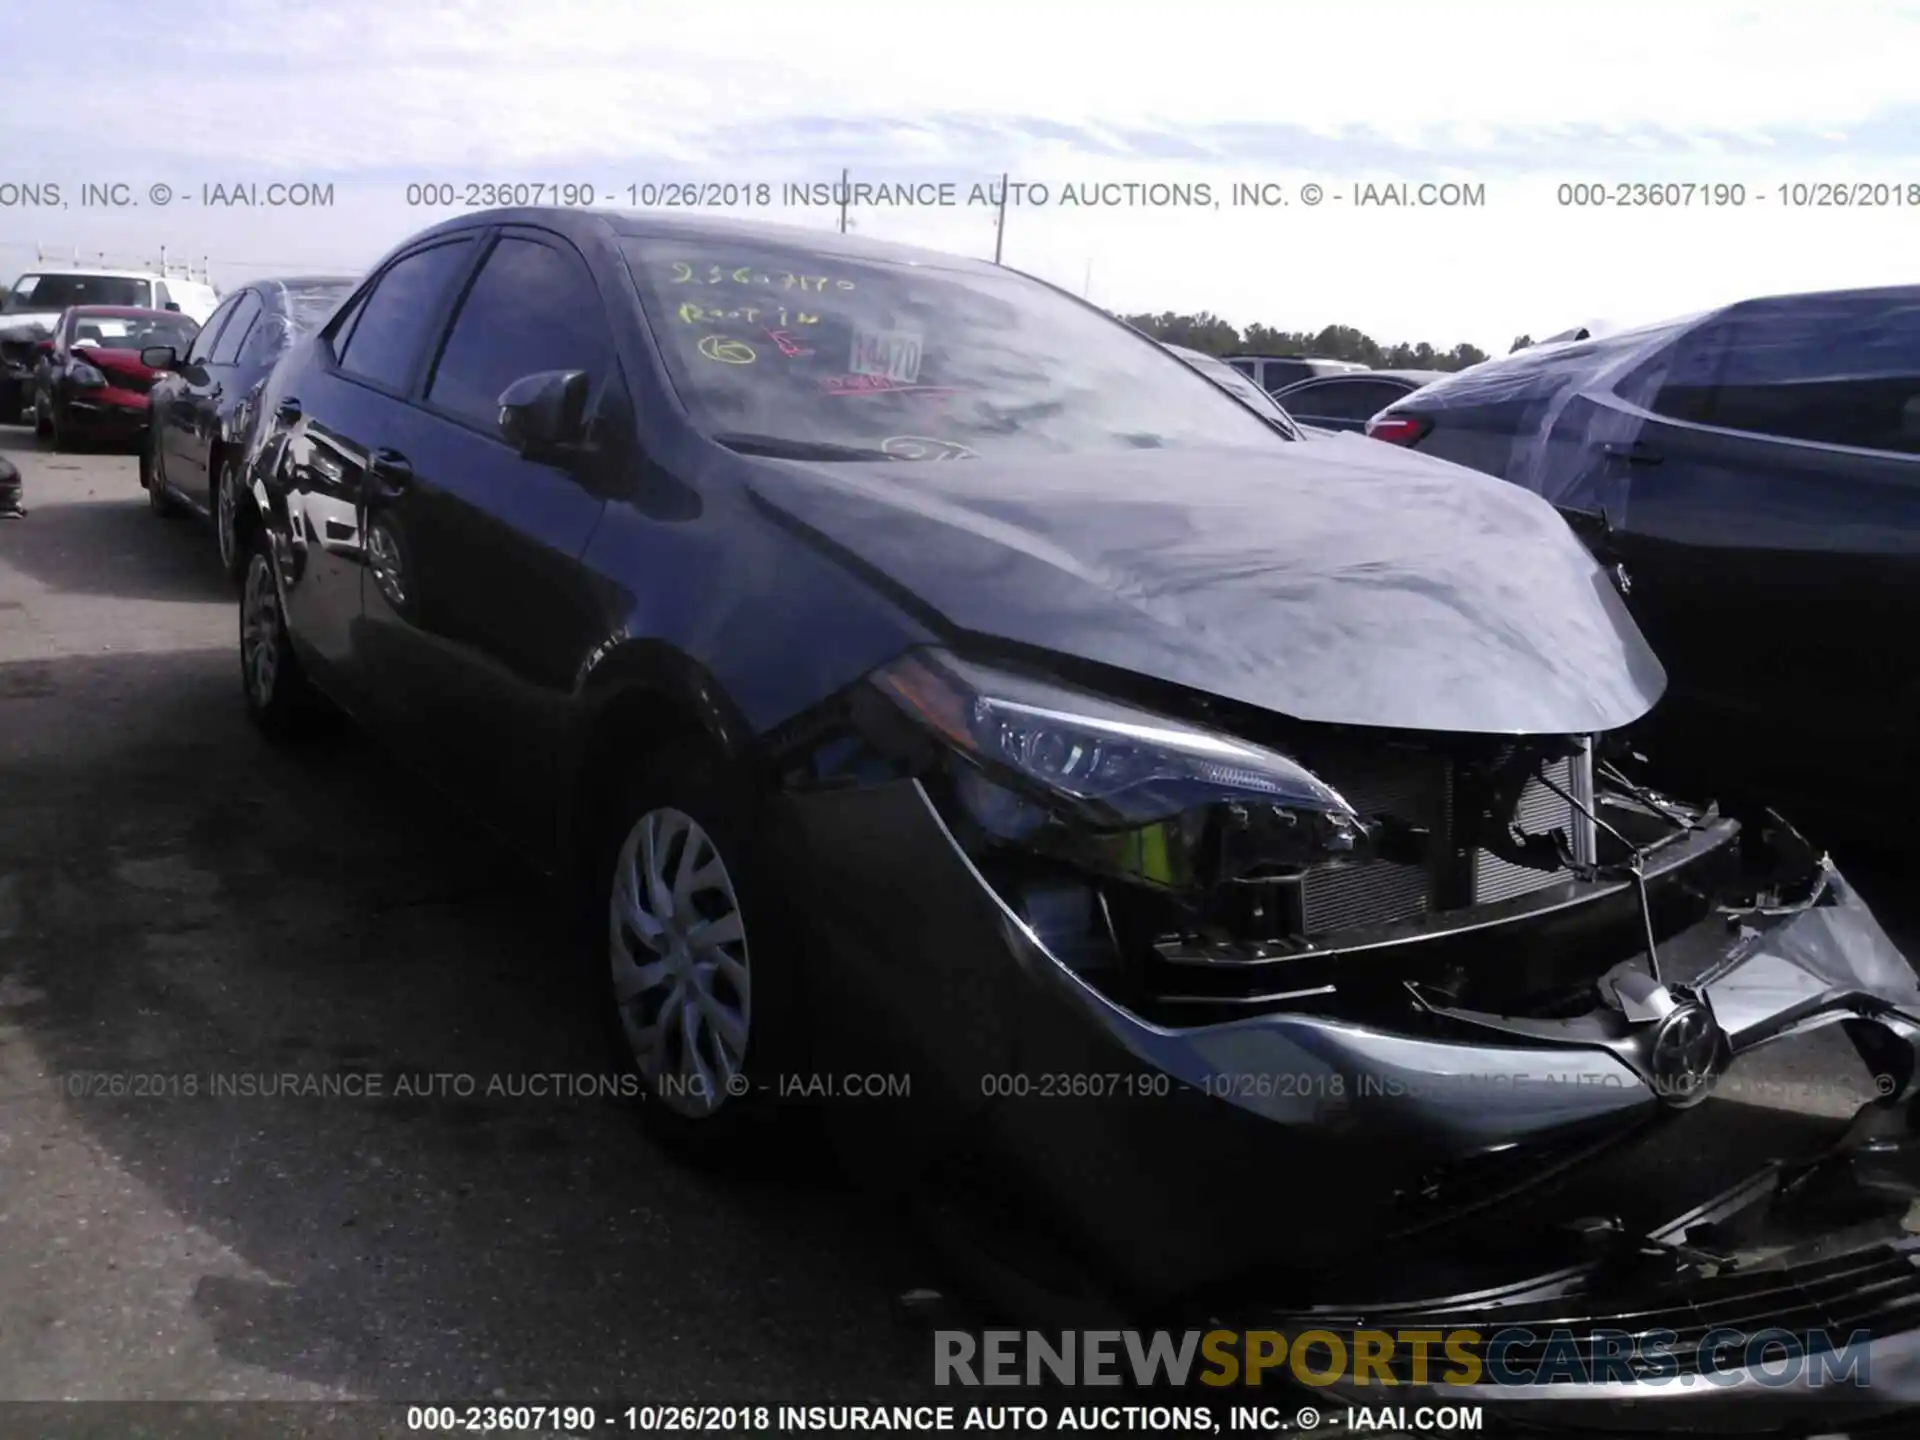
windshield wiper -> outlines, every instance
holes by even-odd
[[[742,454],[806,460],[835,461],[863,461],[892,460],[898,458],[884,450],[750,432],[722,432],[712,437],[716,442]]]

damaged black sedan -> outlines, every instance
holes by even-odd
[[[1920,1400],[1920,1265],[1906,1228],[1920,982],[1841,875],[1778,816],[1650,790],[1631,741],[1666,680],[1609,578],[1546,500],[1492,478],[1362,439],[1294,442],[1157,345],[1053,287],[986,264],[826,234],[699,220],[529,210],[464,216],[410,240],[272,374],[251,448],[239,656],[248,710],[274,736],[294,735],[322,696],[363,722],[546,868],[582,868],[596,890],[590,956],[619,1058],[645,1080],[647,1123],[688,1150],[751,1157],[821,1077],[900,1075],[911,1098],[857,1107],[874,1153],[1010,1268],[1062,1292],[1092,1285],[1136,1314],[1300,1326],[1382,1323],[1487,1331],[1502,1319],[1664,1334],[1700,1351],[1710,1326],[1831,1331],[1872,1351],[1848,1403]],[[1861,1056],[1860,1120],[1798,1126],[1723,1098],[1759,1047],[1837,1025]],[[1712,1409],[1779,1402],[1738,1353],[1697,1388],[1620,1378],[1477,1386],[1487,1401],[1625,1401],[1686,1427]]]

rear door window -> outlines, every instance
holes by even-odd
[[[1316,385],[1288,396],[1285,403],[1294,415],[1310,420],[1316,418],[1356,421],[1365,421],[1406,393],[1402,387],[1375,380],[1339,380]]]
[[[209,319],[207,323],[196,335],[185,357],[187,363],[202,365],[208,363],[210,354],[227,322],[232,316],[240,297],[233,297],[224,303]]]
[[[292,331],[287,319],[277,312],[267,309],[253,324],[239,351],[238,363],[244,367],[253,368],[268,366],[291,345]]]
[[[393,392],[405,393],[429,333],[439,319],[442,297],[467,264],[471,251],[472,237],[463,237],[408,254],[386,270],[351,318],[340,352],[340,367],[345,373]]]
[[[1652,408],[1663,416],[1693,423],[1787,439],[1904,453],[1920,453],[1915,421],[1920,414],[1920,288],[1846,295],[1787,297],[1738,305],[1684,336],[1675,345]]]
[[[219,338],[213,345],[208,362],[216,365],[228,365],[233,363],[249,331],[258,317],[262,306],[257,294],[249,290],[244,292]]]

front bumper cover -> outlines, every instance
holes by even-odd
[[[1185,1316],[1249,1327],[1398,1312],[1483,1324],[1489,1298],[1535,1295],[1542,1276],[1558,1276],[1566,1314],[1605,1308],[1582,1277],[1613,1273],[1576,1223],[1600,1215],[1635,1247],[1725,1209],[1730,1184],[1775,1185],[1843,1173],[1862,1141],[1849,1112],[1905,1123],[1920,1071],[1920,980],[1851,886],[1828,864],[1821,901],[1796,913],[1727,930],[1701,988],[1731,1051],[1720,1094],[1683,1109],[1665,1101],[1638,1050],[1571,1027],[1502,1031],[1496,1016],[1476,1032],[1440,1039],[1286,1009],[1192,1028],[1153,1024],[1119,1006],[1060,962],[982,878],[915,781],[787,796],[777,815],[796,854],[833,859],[806,871],[823,961],[808,972],[818,1014],[835,1016],[816,1061],[893,1067],[911,1077],[915,1105],[888,1139],[887,1154],[1012,1215],[1038,1255],[1071,1252],[1143,1313]],[[1863,1061],[1853,1099],[1824,1119],[1740,1102],[1757,1051],[1844,1032]],[[1676,1418],[1783,1395],[1779,1387],[1720,1382],[1688,1389],[1640,1381],[1487,1388],[1486,1403],[1671,1408]],[[1920,1313],[1872,1339],[1871,1403],[1920,1402]],[[1903,1239],[1904,1181],[1881,1136],[1871,1192],[1886,1203],[1860,1253]],[[1662,1304],[1669,1276],[1636,1279],[1647,1306]],[[1790,1265],[1793,1245],[1775,1240],[1768,1264]],[[1440,1386],[1436,1400],[1482,1399]]]

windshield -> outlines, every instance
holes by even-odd
[[[820,254],[801,244],[633,237],[623,247],[677,392],[699,425],[715,436],[861,458],[956,458],[1119,449],[1287,443],[1273,429],[1162,349],[1101,314],[1014,272],[983,274]]]
[[[1291,424],[1291,418],[1280,405],[1235,367],[1218,357],[1176,346],[1168,346],[1174,354],[1261,413],[1284,423]]]
[[[29,311],[59,311],[77,305],[149,306],[152,302],[150,282],[142,279],[96,275],[55,273],[22,275],[15,283],[6,299],[3,314]]]
[[[101,348],[136,351],[151,346],[173,346],[178,353],[184,353],[199,330],[198,324],[183,316],[171,314],[157,314],[150,317],[87,313],[83,310],[72,315],[72,345],[76,348],[92,345]]]

